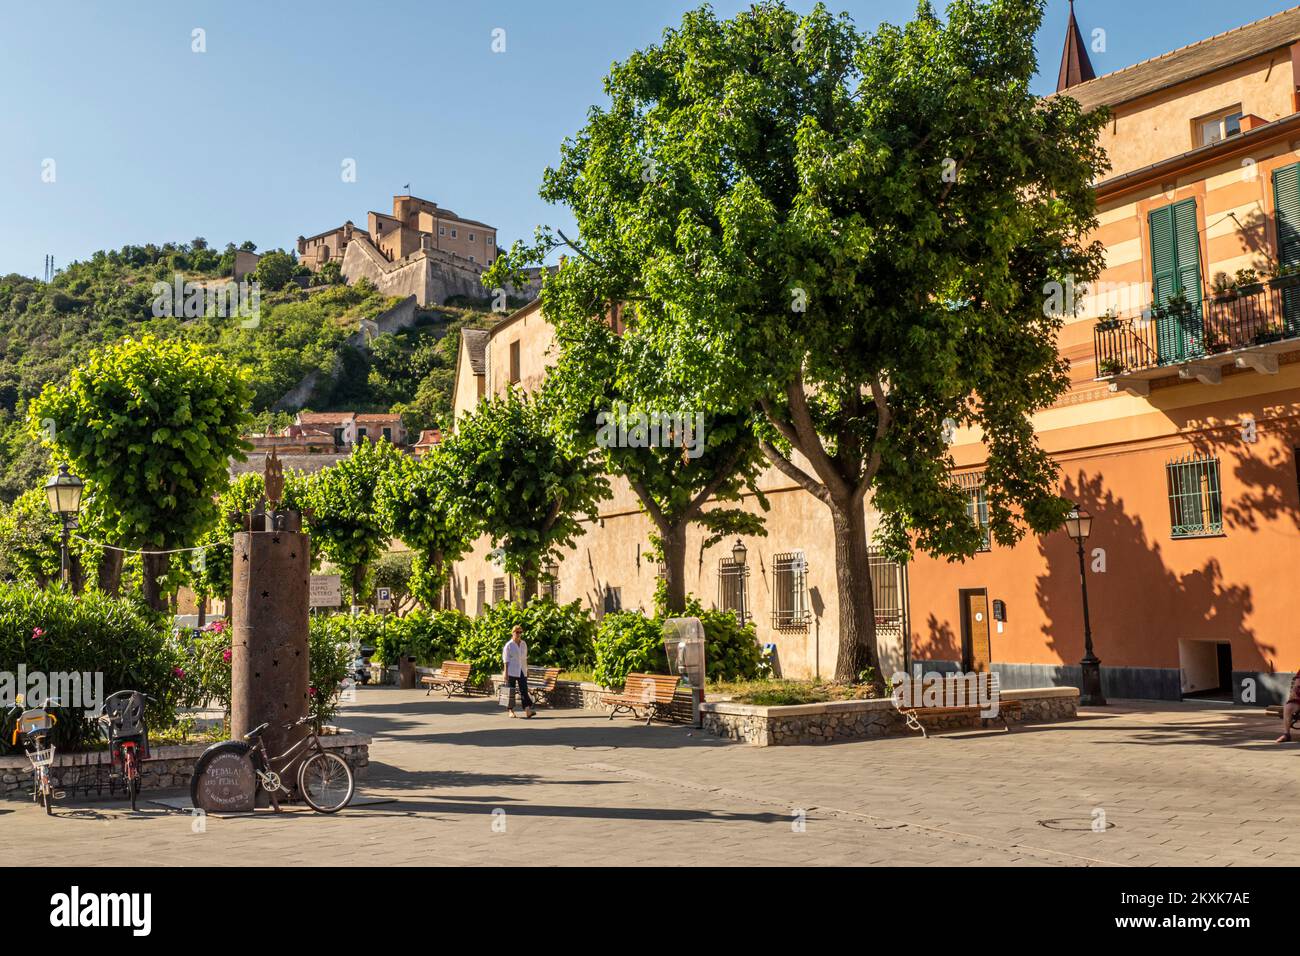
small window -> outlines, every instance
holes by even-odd
[[[1213,144],[1241,133],[1241,122],[1243,114],[1239,108],[1234,111],[1197,121],[1199,132],[1199,141],[1197,145],[1205,146]]]
[[[470,262],[476,262],[476,259],[474,255],[471,255],[468,257]]]
[[[621,611],[623,607],[621,592],[621,587],[613,587],[606,584],[603,597],[603,612],[607,614]]]
[[[457,236],[457,230],[454,228],[452,228],[450,234],[451,238],[456,238]]]
[[[482,580],[478,580],[476,587],[475,615],[482,615],[485,609],[486,603],[486,582]]]
[[[1217,458],[1189,456],[1171,461],[1167,465],[1172,537],[1178,538],[1223,534],[1223,527],[1219,462]]]
[[[494,244],[494,238],[491,236],[487,236],[485,240],[486,246],[490,249]]]
[[[737,563],[733,557],[722,557],[719,566],[719,590],[718,605],[720,609],[733,612],[742,624],[750,619],[750,615],[747,594],[748,565]]]
[[[382,437],[386,440],[392,442],[392,430],[388,427],[384,427],[382,430]]]
[[[874,612],[877,626],[892,628],[900,626],[902,622],[902,602],[901,598],[903,570],[899,563],[888,558],[879,552],[871,551],[868,562],[872,581]]]
[[[773,559],[773,599],[772,622],[774,628],[806,630],[811,616],[808,609],[807,574],[807,564],[803,551],[776,554]]]
[[[956,475],[957,482],[967,495],[967,511],[970,518],[982,531],[982,541],[979,551],[991,551],[991,541],[989,511],[983,471]]]
[[[507,597],[507,579],[503,577],[494,578],[493,584],[492,597],[492,604],[495,605],[505,601]]]
[[[475,235],[472,231],[468,235],[468,241],[470,242],[474,242],[475,240]]]
[[[520,356],[520,342],[517,340],[509,344],[509,383],[518,383],[521,379]]]
[[[439,226],[438,231],[438,236],[446,236],[446,228],[443,226]]]

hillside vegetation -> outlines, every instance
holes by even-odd
[[[233,274],[234,243],[219,252],[199,238],[188,243],[136,246],[96,253],[88,260],[69,264],[49,283],[11,273],[0,280],[0,500],[8,501],[44,480],[52,470],[46,451],[28,436],[25,424],[27,405],[45,383],[62,381],[93,347],[125,337],[149,334],[202,341],[248,372],[260,428],[286,425],[296,408],[274,410],[283,396],[314,372],[314,387],[301,407],[318,411],[343,410],[401,413],[409,432],[446,423],[460,327],[489,327],[497,317],[473,303],[422,310],[413,328],[372,339],[368,350],[347,344],[364,318],[373,318],[401,300],[384,297],[369,283],[341,284],[335,273],[312,279],[331,283],[304,289],[291,279],[306,272],[288,255],[277,251],[264,256],[256,277],[262,286],[258,322],[210,313],[192,318],[153,315],[155,282],[172,282],[178,273],[186,281],[216,285]]]

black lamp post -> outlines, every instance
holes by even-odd
[[[1105,706],[1106,701],[1102,692],[1100,662],[1094,651],[1092,640],[1087,589],[1084,543],[1090,534],[1092,517],[1086,510],[1076,505],[1066,517],[1065,526],[1068,535],[1076,541],[1081,584],[1085,647],[1085,653],[1080,663],[1081,673],[1080,703],[1089,706]]]
[[[746,563],[747,555],[747,549],[739,537],[731,549],[736,568],[738,597],[737,602],[737,613],[740,623],[744,624],[747,618],[745,578],[747,573]]]
[[[71,529],[76,526],[76,517],[79,511],[83,488],[83,481],[70,472],[66,463],[59,466],[59,473],[46,483],[45,488],[51,512],[60,518],[62,523],[61,550],[61,582],[65,589],[69,586],[70,570],[70,559],[69,546]]]

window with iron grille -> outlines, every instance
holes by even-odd
[[[872,582],[875,619],[877,626],[896,626],[902,623],[903,612],[900,582],[902,577],[900,564],[875,551],[869,553],[869,568]]]
[[[985,491],[984,472],[971,472],[955,475],[958,484],[967,496],[967,512],[972,521],[981,529],[983,537],[979,551],[990,551],[991,541],[988,503]]]
[[[772,621],[773,627],[781,629],[807,629],[811,616],[809,609],[807,585],[807,561],[802,551],[775,554],[773,558],[773,598]]]
[[[622,610],[621,587],[614,587],[606,585],[604,592],[603,605],[603,610],[605,614],[614,613]]]
[[[478,580],[476,587],[475,615],[482,615],[485,609],[486,599],[486,582],[482,580]]]
[[[493,580],[492,598],[492,604],[495,605],[505,600],[507,596],[507,579],[503,577],[498,577]]]
[[[722,557],[719,566],[719,592],[718,605],[720,609],[735,613],[739,622],[744,623],[750,619],[747,591],[748,565],[737,563],[733,557]]]
[[[1171,461],[1166,465],[1170,502],[1171,530],[1173,537],[1190,537],[1221,534],[1223,530],[1219,459],[1211,457],[1189,456]]]
[[[558,563],[550,563],[543,568],[542,595],[554,603],[559,603],[559,588],[558,584],[559,568]]]

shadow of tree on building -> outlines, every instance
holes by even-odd
[[[1287,519],[1293,527],[1300,529],[1300,487],[1296,467],[1295,449],[1300,447],[1300,425],[1288,416],[1288,410],[1279,406],[1265,407],[1261,420],[1255,422],[1256,440],[1245,441],[1243,420],[1198,419],[1188,418],[1176,423],[1188,436],[1195,455],[1218,457],[1222,476],[1230,474],[1234,480],[1223,490],[1223,517],[1229,530],[1259,531],[1264,524]]]
[[[1179,660],[1179,638],[1231,643],[1234,668],[1266,668],[1277,648],[1260,644],[1248,622],[1254,608],[1251,586],[1227,583],[1218,558],[1209,558],[1200,568],[1181,573],[1169,567],[1161,543],[1151,540],[1140,518],[1125,511],[1123,500],[1104,486],[1102,478],[1080,471],[1076,477],[1063,480],[1062,493],[1094,515],[1091,534],[1084,546],[1094,648],[1105,665],[1168,667]],[[1047,570],[1036,581],[1036,596],[1047,622],[1042,628],[1048,646],[1066,662],[1078,662],[1084,651],[1082,604],[1076,544],[1063,530],[1040,537],[1039,550]],[[1129,661],[1116,660],[1117,647],[1130,648]],[[1094,570],[1104,560],[1105,571]],[[1135,593],[1134,582],[1142,589]]]

